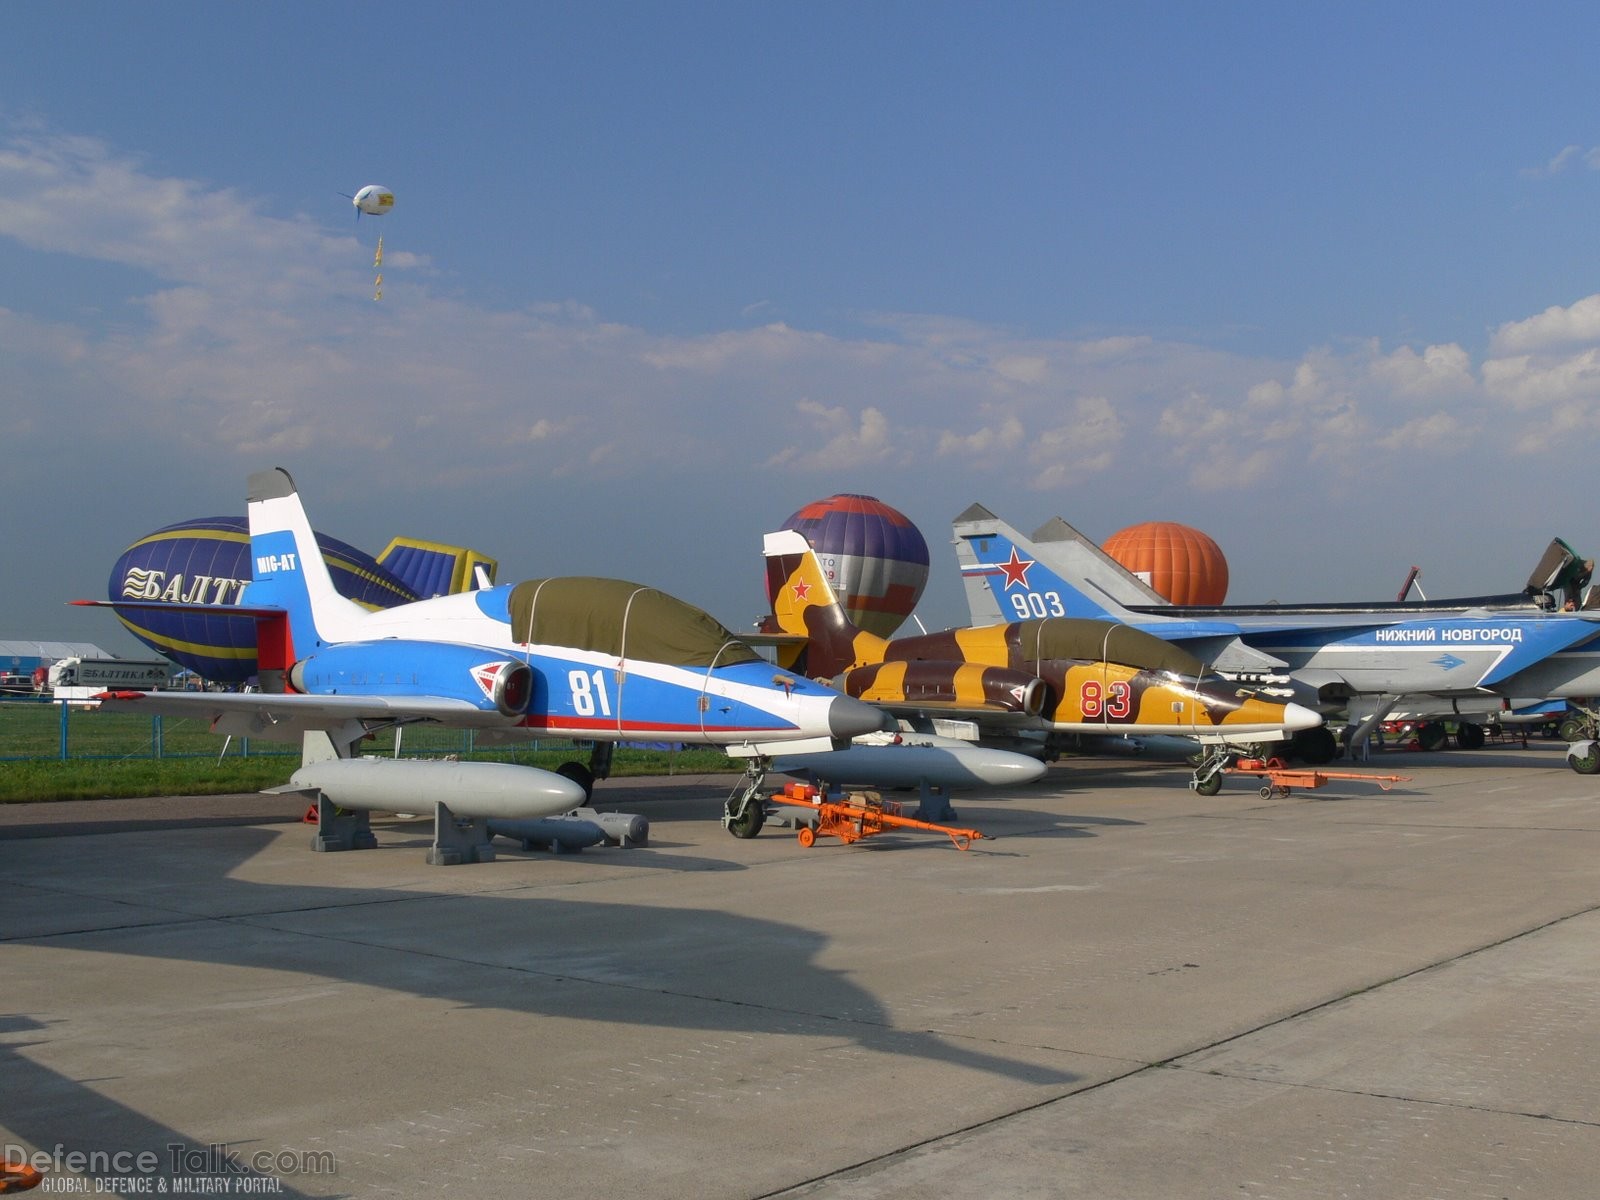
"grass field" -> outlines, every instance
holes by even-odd
[[[31,702],[0,703],[0,803],[158,795],[197,795],[255,791],[285,783],[301,761],[298,746],[263,741],[227,740],[211,732],[204,722],[76,710],[67,713],[67,758],[61,758],[62,712],[56,705]],[[406,730],[399,748],[406,757],[456,755],[464,759],[506,761],[552,769],[568,760],[585,760],[588,752],[567,742],[533,742],[508,746],[480,747],[468,731],[416,725]],[[612,775],[701,774],[738,771],[741,767],[719,752],[705,748],[666,750],[619,747],[613,764]],[[366,752],[387,756],[396,752],[393,733],[377,736]]]

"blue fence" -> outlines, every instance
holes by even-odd
[[[47,698],[8,697],[0,701],[0,761],[51,759],[212,758],[281,756],[299,758],[300,744],[237,737],[229,738],[212,732],[205,721],[122,713],[103,713],[84,706],[54,703]],[[367,752],[473,758],[482,753],[504,754],[578,750],[571,741],[551,739],[512,742],[480,740],[475,731],[420,725],[377,735]]]

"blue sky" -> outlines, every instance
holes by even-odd
[[[377,552],[393,533],[471,544],[502,559],[503,576],[610,573],[661,585],[740,627],[761,606],[759,536],[806,502],[841,490],[877,494],[922,527],[935,564],[924,616],[942,625],[963,617],[947,523],[978,500],[1026,531],[1058,514],[1098,539],[1141,519],[1181,520],[1210,532],[1229,557],[1232,601],[1388,598],[1414,562],[1430,595],[1515,589],[1551,536],[1600,547],[1586,508],[1600,380],[1600,112],[1594,102],[1600,11],[1587,5],[746,3],[385,5],[64,4],[10,3],[0,61],[0,451],[6,474],[0,636],[93,639],[116,629],[108,616],[63,608],[68,597],[103,594],[111,562],[136,537],[172,520],[241,511],[245,475],[266,465],[290,468],[320,529]],[[378,181],[398,194],[393,214],[356,223],[342,193]],[[373,243],[385,237],[385,298],[371,301]]]

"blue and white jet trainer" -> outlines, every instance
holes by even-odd
[[[207,718],[218,733],[306,742],[305,762],[292,783],[317,790],[339,807],[420,811],[442,800],[456,817],[523,820],[572,810],[609,767],[610,751],[618,740],[660,740],[718,746],[735,756],[762,759],[781,749],[832,749],[884,724],[879,709],[777,669],[706,613],[648,586],[588,577],[538,579],[369,611],[335,591],[294,484],[286,470],[275,469],[250,476],[248,506],[253,575],[240,603],[224,611],[256,618],[262,693],[116,692],[101,696],[100,708]],[[415,770],[417,763],[385,763],[381,776],[353,757],[359,740],[376,731],[415,722],[432,722],[527,737],[571,738],[595,743],[590,765],[569,763],[560,774],[508,764],[450,763],[461,770]],[[160,603],[112,601],[110,607],[144,608]]]

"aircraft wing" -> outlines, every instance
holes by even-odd
[[[511,722],[497,711],[481,709],[463,700],[441,696],[323,695],[165,691],[104,692],[95,698],[101,711],[133,712],[206,720],[216,733],[295,742],[308,730],[332,730],[369,722],[392,723],[432,721],[456,727],[506,728]]]
[[[1170,639],[1175,643],[1218,671],[1233,673],[1280,673],[1288,670],[1283,660],[1247,644],[1235,633],[1220,632],[1214,633],[1201,632],[1190,636]]]
[[[1584,615],[1574,620],[1569,616],[1557,617],[1553,620],[1532,625],[1498,664],[1478,682],[1480,687],[1498,687],[1513,676],[1544,659],[1594,639],[1600,632],[1593,620]]]
[[[975,721],[985,726],[1016,728],[1040,728],[1040,720],[1037,716],[998,704],[885,697],[881,695],[862,695],[862,700],[897,717],[913,718],[921,716]]]

